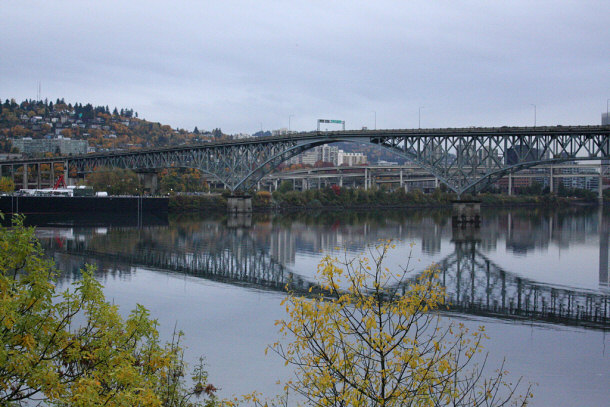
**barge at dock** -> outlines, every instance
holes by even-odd
[[[139,216],[143,214],[150,214],[163,217],[167,216],[169,197],[127,196],[62,196],[50,195],[46,196],[34,195],[21,195],[15,194],[0,196],[0,212],[7,214],[11,213],[32,214],[59,214],[74,213],[109,214],[113,213],[117,214]]]

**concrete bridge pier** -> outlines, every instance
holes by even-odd
[[[23,165],[22,184],[22,188],[24,189],[28,189],[28,165],[26,164]]]
[[[153,171],[136,171],[141,186],[142,186],[144,192],[148,194],[155,195],[159,192],[158,180],[158,176],[157,172],[153,170]]]
[[[66,185],[70,185],[69,174],[69,165],[67,161],[63,163],[64,181]]]
[[[457,200],[452,202],[453,209],[452,218],[452,227],[458,227],[473,226],[476,228],[480,228],[481,217],[480,212],[481,201],[475,200]]]
[[[42,166],[41,163],[37,163],[36,171],[37,173],[36,184],[37,182],[37,188],[40,189],[42,188],[42,184],[41,169]]]
[[[232,214],[243,213],[252,213],[252,205],[251,196],[247,195],[232,195],[227,198],[227,208],[228,212]]]

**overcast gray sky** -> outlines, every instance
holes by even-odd
[[[270,1],[112,1],[60,0],[54,1],[2,0],[0,4],[0,98],[36,98],[39,80],[42,85],[42,97],[136,109],[143,118],[185,128],[213,129],[217,126],[230,133],[287,127],[290,115],[292,130],[315,130],[317,118],[345,119],[347,128],[373,127],[376,112],[377,128],[417,128],[420,109],[422,127],[533,125],[535,104],[538,125],[599,124],[610,95],[610,1],[429,1]]]

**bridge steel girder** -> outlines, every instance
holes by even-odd
[[[314,146],[323,143],[309,142],[305,143],[290,139],[282,140],[273,140],[268,142],[250,143],[215,143],[211,145],[201,145],[155,151],[124,153],[114,155],[90,157],[86,156],[71,159],[71,167],[75,167],[77,172],[85,173],[92,172],[97,168],[106,167],[117,167],[130,169],[183,167],[188,168],[195,168],[214,177],[225,184],[232,190],[248,190],[263,176],[276,168],[282,162]]]
[[[473,129],[471,134],[445,134],[441,132],[427,136],[420,135],[384,136],[370,141],[381,145],[400,154],[429,171],[459,195],[469,191],[478,192],[507,174],[539,165],[576,160],[597,160],[610,157],[610,126],[585,127],[518,128],[500,129]],[[513,156],[510,163],[507,157],[509,153]]]
[[[527,127],[395,130],[379,130],[312,132],[276,137],[255,138],[243,140],[214,142],[157,149],[103,154],[91,154],[79,156],[7,161],[1,165],[29,165],[38,163],[67,162],[71,169],[81,173],[87,173],[101,167],[117,167],[135,170],[180,167],[196,168],[216,178],[233,190],[246,191],[253,187],[260,178],[276,169],[280,163],[315,146],[337,142],[358,142],[380,146],[424,168],[459,195],[469,191],[477,192],[507,174],[538,165],[576,160],[591,160],[610,159],[610,126],[557,126],[553,127]]]
[[[181,167],[198,169],[214,177],[225,184],[232,190],[249,190],[265,175],[274,170],[284,161],[318,145],[324,144],[329,141],[325,138],[301,140],[294,138],[278,139],[274,138],[250,143],[217,143],[153,151],[124,153],[101,156],[84,156],[72,158],[69,165],[80,173],[88,173],[103,167],[117,167],[135,170],[140,169]]]

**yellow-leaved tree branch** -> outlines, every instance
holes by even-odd
[[[288,318],[277,322],[283,339],[269,347],[294,368],[294,379],[286,384],[286,390],[297,394],[302,404],[314,406],[482,406],[525,405],[532,396],[529,386],[521,396],[516,393],[520,378],[514,385],[508,382],[503,362],[490,376],[485,376],[487,356],[481,352],[485,333],[482,326],[473,331],[440,315],[439,311],[446,309],[445,289],[439,284],[437,267],[432,266],[415,279],[409,279],[408,266],[399,270],[390,270],[383,265],[394,243],[386,240],[355,259],[326,256],[318,266],[318,279],[322,293],[306,296],[289,293],[284,302]],[[269,403],[254,394],[236,401],[246,404],[269,405],[289,404],[284,397]]]
[[[126,319],[122,318],[116,306],[106,301],[101,286],[94,277],[92,267],[83,270],[82,278],[69,289],[62,291],[57,290],[55,284],[57,271],[51,261],[45,257],[32,228],[23,227],[23,217],[15,216],[11,227],[0,226],[0,406],[33,405],[39,400],[44,405],[67,406],[216,406],[215,388],[207,382],[207,374],[201,361],[193,373],[193,388],[185,383],[186,367],[180,342],[181,333],[175,333],[173,340],[167,343],[160,341],[156,323],[143,306],[138,305]],[[197,393],[205,396],[199,400],[193,398]]]

